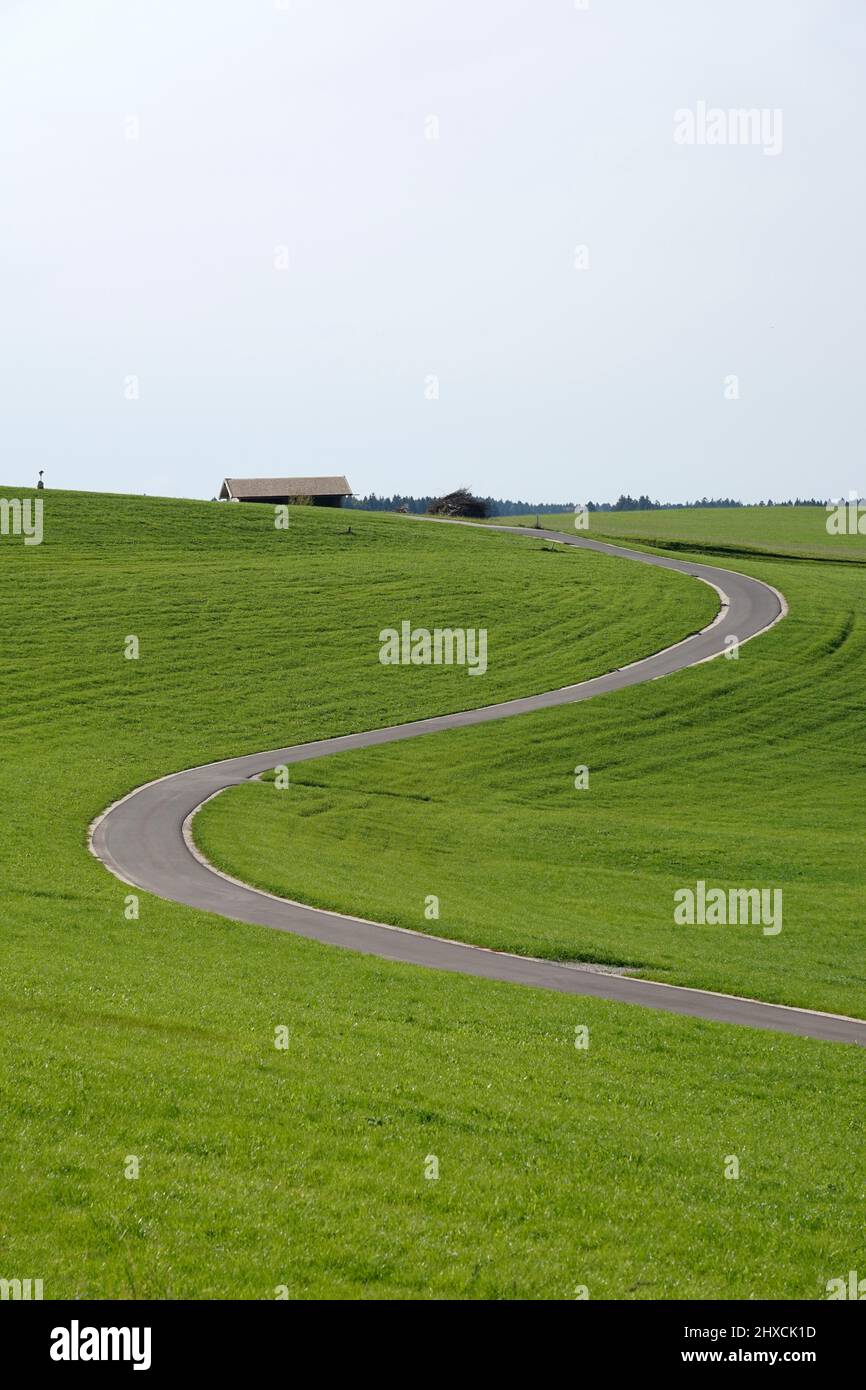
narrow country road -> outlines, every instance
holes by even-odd
[[[188,825],[194,813],[210,797],[275,767],[573,703],[664,676],[719,655],[727,649],[726,638],[734,636],[742,643],[777,623],[787,611],[783,597],[767,584],[732,571],[688,561],[637,552],[586,538],[544,530],[496,525],[495,530],[556,541],[691,575],[712,585],[722,597],[720,611],[711,626],[673,646],[619,670],[571,686],[486,707],[229,759],[176,773],[141,787],[108,809],[91,827],[91,851],[122,881],[157,896],[238,921],[266,926],[395,961],[583,996],[590,996],[712,1020],[822,1039],[866,1044],[866,1021],[648,981],[499,952],[299,905],[240,884],[207,865],[193,849]]]

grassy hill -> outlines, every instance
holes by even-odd
[[[594,1297],[822,1296],[826,1280],[857,1264],[865,1082],[860,1052],[377,962],[257,928],[241,926],[142,895],[139,921],[124,918],[125,889],[86,853],[86,825],[109,801],[147,779],[196,762],[546,688],[634,659],[705,623],[713,598],[700,584],[600,557],[560,555],[530,541],[386,518],[298,510],[287,533],[275,532],[269,509],[48,493],[43,546],[0,537],[2,880],[0,1232],[3,1277],[43,1277],[46,1297],[272,1297],[281,1284],[300,1297],[572,1297],[580,1284]],[[489,626],[491,665],[483,680],[446,668],[381,668],[377,631],[401,619]],[[723,1180],[725,1155],[741,1156],[741,1180]],[[575,1049],[575,1025],[590,1026],[589,1051]],[[140,637],[139,661],[123,659],[127,636]],[[439,1158],[439,1180],[424,1178],[431,1154]],[[288,1027],[288,1049],[274,1048],[277,1027]],[[508,762],[500,771],[512,788],[520,770]],[[520,849],[527,876],[534,849]]]
[[[779,556],[789,560],[798,558],[866,563],[866,533],[832,535],[827,532],[828,512],[824,508],[783,506],[765,507],[752,506],[737,508],[687,508],[652,511],[590,513],[588,530],[578,533],[623,543],[631,542],[674,551],[693,548],[718,557],[741,555]],[[539,518],[541,527],[574,531],[574,517],[556,514]],[[521,516],[508,519],[509,524],[534,527],[535,516]]]
[[[785,623],[741,648],[738,660],[720,660],[587,704],[305,764],[294,771],[291,796],[257,784],[235,788],[207,806],[195,823],[205,853],[246,881],[304,901],[511,951],[628,967],[652,978],[866,1017],[863,905],[866,875],[860,850],[859,812],[866,773],[866,708],[859,678],[866,653],[866,575],[859,566],[758,560],[730,562],[779,587],[792,607]],[[682,927],[673,921],[673,893],[700,880],[722,888],[776,886],[783,891],[783,929],[771,939],[754,927]],[[422,907],[429,892],[441,897],[441,920],[427,924]],[[574,767],[589,767],[589,790],[575,790]]]

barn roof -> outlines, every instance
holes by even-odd
[[[279,496],[352,496],[352,491],[345,476],[319,476],[321,477],[225,478],[223,485],[229,496],[241,499],[250,499]]]

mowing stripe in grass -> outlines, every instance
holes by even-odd
[[[866,1022],[848,1017],[585,970],[468,945],[310,907],[264,893],[216,871],[191,848],[190,822],[198,809],[225,788],[243,783],[278,763],[289,764],[570,703],[699,664],[727,650],[727,638],[734,634],[741,643],[775,625],[787,612],[784,597],[771,586],[747,576],[544,531],[545,537],[693,574],[729,596],[727,607],[700,633],[622,670],[562,689],[478,709],[228,760],[175,774],[139,789],[105,812],[90,829],[91,851],[122,880],[170,899],[244,921],[270,926],[389,959],[578,994],[586,994],[704,1018],[830,1040],[866,1044]]]

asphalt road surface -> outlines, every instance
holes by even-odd
[[[691,575],[711,584],[721,595],[720,612],[711,626],[675,645],[624,668],[572,686],[476,709],[244,756],[182,771],[141,787],[108,809],[91,827],[91,850],[121,881],[154,895],[241,922],[266,926],[390,960],[582,996],[592,996],[711,1020],[829,1040],[866,1044],[866,1021],[648,981],[499,952],[304,906],[252,889],[213,870],[195,853],[188,828],[192,815],[209,797],[282,764],[290,765],[329,755],[473,725],[579,701],[667,675],[725,652],[729,636],[743,643],[779,621],[787,610],[781,594],[758,580],[716,567],[638,552],[577,536],[536,529],[496,526],[527,538],[544,538]]]

